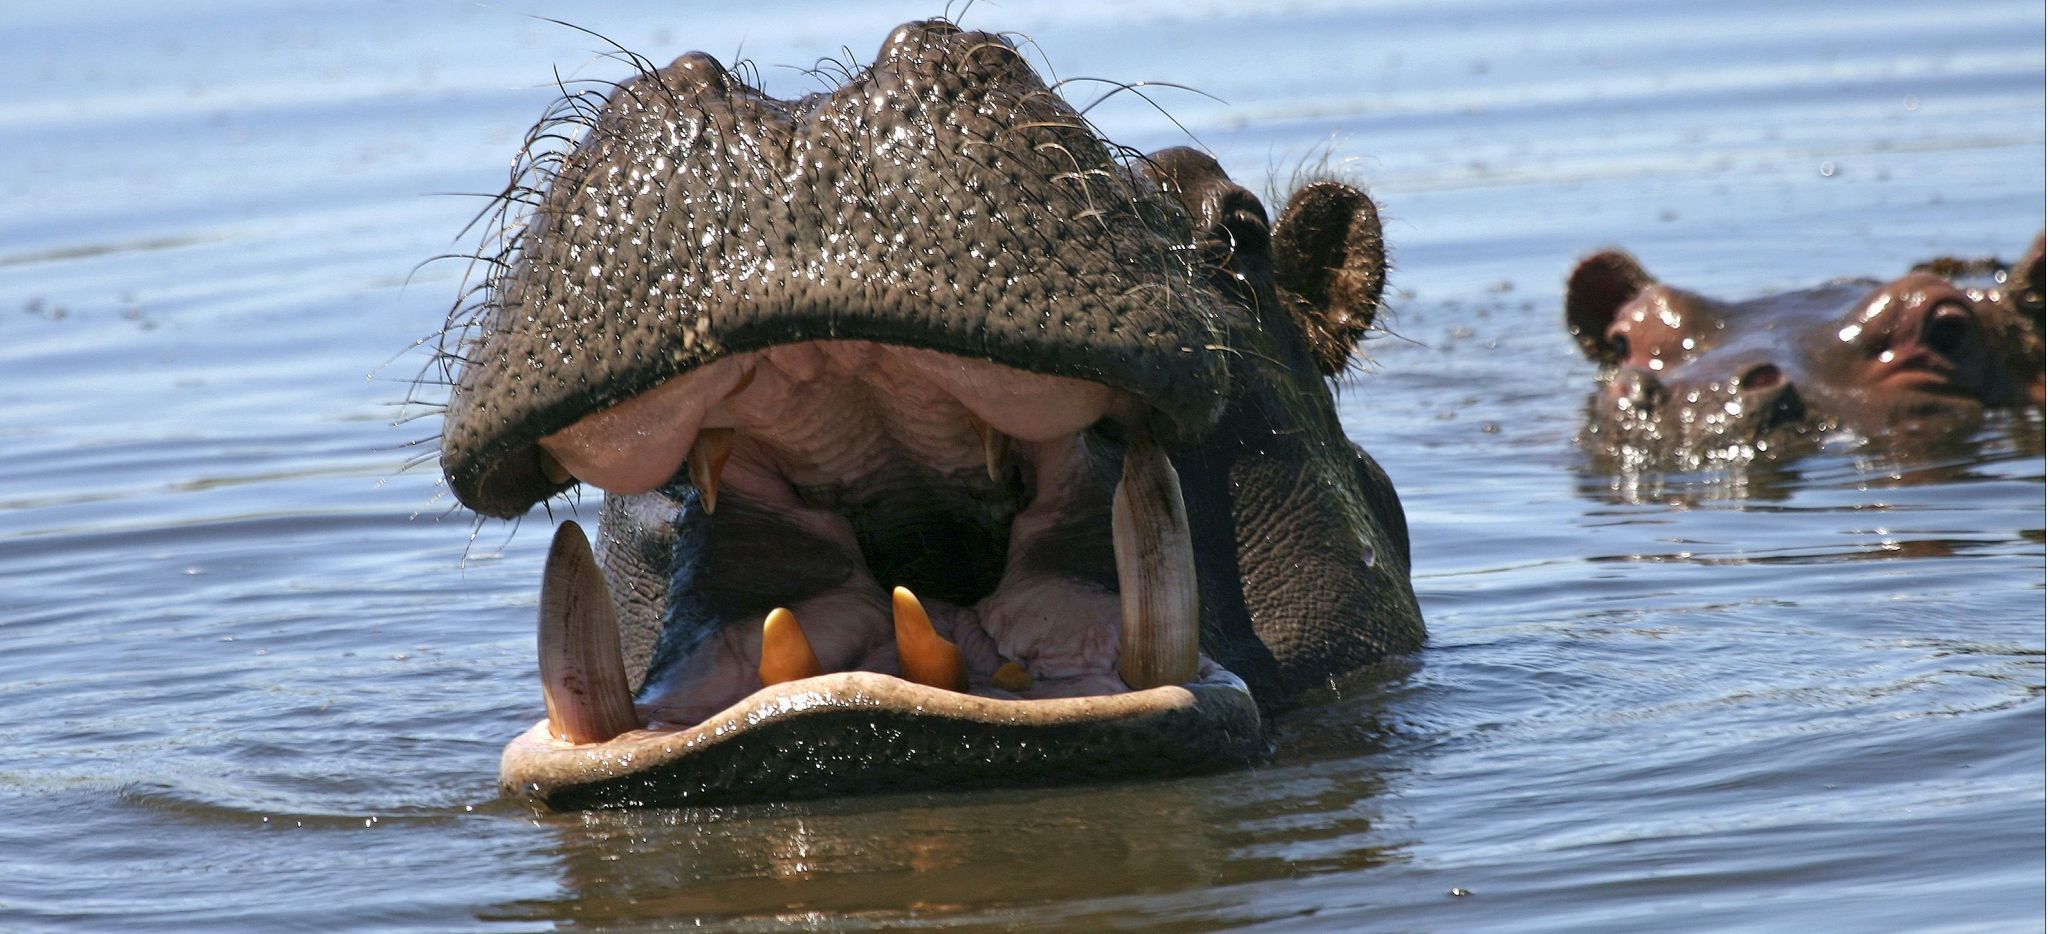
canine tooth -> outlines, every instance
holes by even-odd
[[[979,417],[969,414],[968,420],[980,439],[985,459],[987,474],[991,480],[1000,483],[1006,478],[1010,467],[1010,446],[1005,436]]]
[[[906,680],[932,687],[964,692],[967,686],[967,670],[962,656],[955,644],[937,634],[926,612],[911,591],[901,586],[894,588],[892,596],[894,622],[902,677]]]
[[[688,455],[688,467],[692,483],[698,490],[706,513],[715,513],[719,478],[730,456],[735,432],[730,428],[705,428],[700,429]]]
[[[600,743],[641,725],[633,705],[621,656],[619,630],[614,607],[584,534],[574,521],[565,521],[557,529],[546,560],[540,597],[538,640],[540,673],[551,732],[559,738],[576,743]]]
[[[1122,477],[1115,490],[1112,507],[1112,532],[1122,611],[1119,672],[1129,687],[1140,689],[1192,681],[1198,662],[1199,600],[1190,533],[1178,477],[1164,450],[1149,438],[1133,437],[1127,446]]]
[[[572,478],[571,472],[546,450],[537,448],[538,457],[541,470],[550,483],[560,485],[569,482]]]
[[[764,620],[758,672],[764,686],[823,675],[823,667],[794,614],[786,608],[778,607],[769,612]]]

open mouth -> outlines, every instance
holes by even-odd
[[[1153,415],[1137,397],[1089,380],[1036,373],[925,349],[853,339],[783,344],[719,359],[541,438],[542,468],[558,483],[572,477],[615,494],[672,503],[678,533],[670,593],[662,634],[637,695],[622,657],[612,599],[580,530],[566,523],[550,552],[541,601],[540,668],[549,717],[507,747],[500,775],[507,790],[559,804],[693,802],[1020,779],[1017,758],[1036,745],[1100,746],[1102,765],[1124,775],[1230,766],[1263,753],[1256,706],[1241,680],[1201,654],[1198,585],[1188,519],[1175,469],[1148,429]],[[839,751],[832,769],[748,770],[735,765],[823,744]],[[1062,755],[1068,769],[1089,756]]]

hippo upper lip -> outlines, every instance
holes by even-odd
[[[933,21],[896,29],[869,70],[830,94],[784,103],[747,86],[707,56],[692,54],[626,82],[582,144],[565,154],[528,149],[512,189],[548,189],[546,200],[502,249],[497,273],[477,304],[457,310],[461,366],[444,420],[441,461],[457,499],[481,513],[510,518],[563,486],[544,469],[534,444],[583,416],[730,356],[804,340],[855,339],[918,347],[1101,383],[1142,400],[1161,417],[1164,434],[1192,437],[1208,425],[1226,394],[1224,362],[1202,350],[1220,342],[1219,310],[1196,272],[1187,219],[1127,171],[1074,112],[1042,84],[1007,41]],[[566,108],[556,121],[592,126],[579,109]]]

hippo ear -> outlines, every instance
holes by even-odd
[[[1275,286],[1304,331],[1319,369],[1327,376],[1339,373],[1378,311],[1386,274],[1386,256],[1377,209],[1365,193],[1337,181],[1317,181],[1300,188],[1289,200],[1271,234]]]
[[[1607,250],[1586,258],[1575,267],[1567,282],[1565,315],[1568,328],[1588,358],[1604,363],[1617,362],[1616,348],[1606,339],[1607,331],[1622,307],[1648,286],[1657,282],[1631,254],[1617,250]]]

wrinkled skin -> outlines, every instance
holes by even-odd
[[[843,88],[791,102],[768,98],[701,53],[641,73],[603,100],[566,104],[531,139],[582,132],[573,149],[530,156],[510,195],[540,202],[494,263],[497,273],[463,320],[440,460],[454,495],[481,514],[510,518],[578,484],[605,490],[595,551],[607,599],[581,570],[580,531],[558,534],[542,593],[543,665],[551,716],[506,748],[505,790],[561,807],[714,802],[902,789],[1068,781],[1219,769],[1266,755],[1270,716],[1308,688],[1419,647],[1424,632],[1408,577],[1406,523],[1388,477],[1342,433],[1329,388],[1377,311],[1386,266],[1376,209],[1361,191],[1325,180],[1295,191],[1277,220],[1206,155],[1179,148],[1143,157],[1107,146],[1002,38],[931,21],[902,26]],[[962,684],[915,681],[925,657],[891,629],[891,587],[915,592],[936,634],[957,647]],[[1119,635],[1133,600],[1188,596],[1193,615],[1138,613],[1199,636],[1199,660],[1160,648],[1172,639]],[[779,608],[798,622],[817,664],[782,682],[787,640],[763,624]],[[1152,654],[1193,660],[1193,677],[1131,687],[1125,662]],[[552,656],[548,647],[608,629],[615,610],[623,662],[591,648]],[[605,714],[605,669],[622,667],[633,696]],[[1193,583],[1173,586],[1174,555],[1192,558]]]
[[[1618,461],[1688,466],[1750,460],[1759,454],[1796,448],[1826,432],[1844,428],[1866,438],[1925,439],[1955,436],[1975,428],[1986,409],[2042,403],[2042,241],[2038,237],[2017,264],[1937,259],[1887,283],[1853,280],[1731,303],[1660,283],[1628,254],[1610,250],[1586,258],[1567,281],[1566,324],[1587,356],[1601,365],[1601,385],[1589,402],[1588,438]]]

